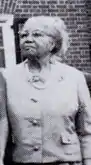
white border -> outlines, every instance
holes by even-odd
[[[4,45],[5,59],[5,65],[6,69],[8,67],[12,67],[12,65],[16,65],[16,58],[15,49],[14,34],[13,29],[11,27],[13,24],[13,15],[11,15],[1,14],[0,17],[0,26],[2,26],[3,36]]]

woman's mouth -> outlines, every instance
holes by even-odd
[[[31,50],[35,49],[35,47],[30,45],[26,45],[24,46],[25,50]]]

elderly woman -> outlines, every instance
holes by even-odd
[[[8,131],[9,130],[8,123],[11,127],[12,136],[12,140],[14,144],[13,151],[13,160],[12,165],[29,165],[33,164],[62,165],[81,165],[83,162],[83,165],[91,165],[91,102],[89,93],[85,79],[82,73],[76,69],[59,62],[56,60],[56,56],[60,56],[65,55],[68,45],[68,37],[67,33],[66,28],[63,21],[59,18],[55,17],[51,17],[37,16],[28,19],[20,32],[20,40],[21,50],[23,54],[27,59],[23,62],[17,65],[11,69],[5,69],[2,73],[2,79],[6,82],[7,96],[4,91],[4,95],[5,99],[1,100],[0,105],[1,103],[0,109],[1,116],[0,125],[0,157],[1,165],[3,165],[3,161]],[[1,106],[5,100],[5,106]]]

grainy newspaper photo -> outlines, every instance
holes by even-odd
[[[15,0],[1,0],[0,3],[0,165],[91,165],[91,1],[89,0]]]

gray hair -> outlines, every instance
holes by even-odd
[[[53,38],[55,42],[55,47],[52,51],[53,54],[57,53],[58,55],[59,56],[64,55],[66,52],[68,48],[68,33],[65,25],[63,20],[58,17],[42,16],[35,16],[37,17],[32,17],[27,20],[24,25],[23,30],[28,31],[31,27],[31,20],[36,21],[34,22],[38,21],[39,23],[39,20],[41,24],[42,25],[40,26],[45,28],[43,29],[45,33]]]

